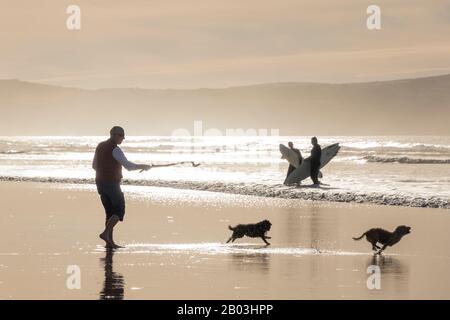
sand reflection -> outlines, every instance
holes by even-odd
[[[123,275],[119,273],[113,271],[113,261],[114,249],[107,249],[106,252],[105,257],[100,259],[101,263],[103,264],[104,270],[104,279],[103,288],[100,294],[100,300],[120,300],[124,299],[124,289],[125,283]]]

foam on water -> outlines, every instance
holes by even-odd
[[[289,199],[297,199],[321,201],[368,203],[383,205],[438,208],[450,209],[450,201],[448,198],[434,197],[417,197],[405,194],[386,194],[374,192],[352,192],[344,190],[337,190],[331,187],[311,187],[307,186],[293,187],[288,187],[280,184],[276,185],[259,184],[251,183],[231,183],[187,181],[142,180],[129,180],[125,179],[121,183],[129,185],[159,187],[183,189],[202,191],[218,192],[243,195]],[[0,181],[20,181],[54,183],[87,184],[94,184],[94,179],[77,179],[73,178],[69,179],[32,177],[28,178],[20,177],[10,177],[0,176]]]
[[[366,156],[363,158],[369,162],[391,163],[397,162],[395,163],[414,164],[450,164],[450,159],[441,159],[425,158],[421,158],[399,157],[384,157],[370,156]]]
[[[119,250],[120,253],[145,254],[204,254],[208,255],[231,254],[246,254],[251,255],[264,254],[287,255],[297,256],[306,255],[370,255],[370,253],[353,252],[336,250],[321,250],[313,248],[289,247],[274,247],[248,243],[233,244],[213,243],[178,243],[160,244],[138,243],[125,245],[125,248]],[[107,250],[102,246],[97,246],[95,250],[97,252],[101,252]]]

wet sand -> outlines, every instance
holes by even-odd
[[[124,223],[120,223],[115,234],[116,241],[127,247],[113,252],[107,252],[98,236],[104,223],[103,209],[93,186],[68,185],[47,183],[1,182],[2,203],[0,243],[0,299],[286,299],[450,299],[450,211],[443,209],[415,208],[349,204],[280,199],[162,188],[126,186],[127,211]],[[412,233],[395,246],[387,249],[383,257],[374,258],[366,241],[352,241],[351,236],[358,236],[371,227],[382,227],[392,230],[401,223],[412,227]],[[264,246],[262,240],[245,238],[237,240],[233,245],[223,243],[230,237],[229,224],[257,222],[268,218],[273,224],[270,234],[272,246]],[[81,271],[81,289],[69,290],[66,285],[68,265],[78,265]],[[378,265],[381,271],[381,289],[368,290],[366,283],[368,278],[367,269],[369,265]]]

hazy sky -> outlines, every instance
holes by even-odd
[[[404,78],[450,73],[450,0],[388,0],[384,1],[346,0],[333,1],[313,0],[188,0],[38,0],[0,0],[0,79],[11,78],[53,84],[88,88],[111,87],[181,88],[234,86],[255,83],[297,81],[320,82],[355,82]],[[366,9],[371,3],[381,6],[382,30],[370,32],[366,27]],[[66,7],[74,3],[81,7],[82,30],[70,32],[66,27]]]

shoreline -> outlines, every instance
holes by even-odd
[[[122,185],[126,185],[158,187],[198,191],[206,191],[230,194],[273,198],[324,201],[339,203],[350,203],[382,205],[390,206],[446,209],[450,209],[450,199],[435,197],[426,198],[374,193],[363,193],[341,192],[328,191],[332,188],[313,188],[306,186],[294,187],[281,185],[273,185],[234,183],[206,182],[194,181],[154,180],[138,180],[122,179]],[[77,184],[94,185],[96,181],[92,178],[90,179],[82,178],[57,178],[6,176],[0,176],[0,182],[29,182],[46,183]]]

